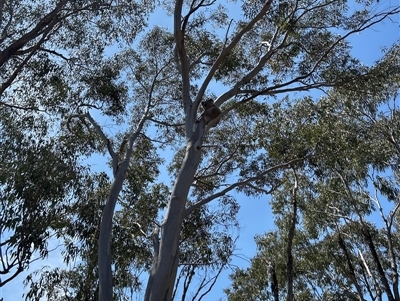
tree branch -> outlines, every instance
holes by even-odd
[[[240,88],[245,84],[249,82],[252,78],[258,74],[272,56],[284,43],[287,37],[287,34],[278,47],[272,49],[273,45],[278,37],[279,28],[277,27],[272,38],[267,51],[260,59],[256,66],[249,72],[232,88],[220,96],[217,101],[219,105],[220,104],[234,96],[238,94],[238,92],[243,93],[243,91],[250,91],[248,90],[241,90]],[[259,92],[255,90],[251,92],[256,94]]]
[[[205,204],[206,204],[219,197],[224,196],[228,192],[236,188],[240,187],[245,186],[250,183],[257,180],[261,177],[271,172],[275,171],[279,169],[288,167],[293,164],[307,159],[312,157],[312,154],[304,157],[295,159],[285,163],[279,164],[269,168],[265,171],[255,176],[243,181],[237,182],[218,192],[194,204],[186,209],[183,215],[184,219],[186,217],[194,210]]]
[[[40,47],[39,50],[41,50],[41,51],[49,53],[57,56],[68,62],[72,59],[67,57],[66,57],[60,53],[54,50],[52,50]]]
[[[214,63],[206,77],[201,87],[200,88],[193,107],[198,107],[207,87],[215,73],[218,69],[220,65],[232,49],[236,46],[243,36],[246,33],[251,30],[256,23],[263,17],[270,7],[273,0],[267,0],[263,7],[260,11],[241,31],[236,35],[228,46],[224,48]]]
[[[69,0],[61,0],[52,11],[41,19],[33,29],[25,34],[20,38],[2,51],[0,53],[0,66],[2,66],[16,51],[20,49],[30,41],[34,39],[43,34],[41,41],[43,42],[43,39],[59,20],[57,17],[57,15],[61,9]],[[40,47],[41,43],[37,43],[35,49],[35,50]]]
[[[382,21],[389,16],[400,12],[400,8],[396,8],[387,12],[378,13],[372,16],[358,27],[350,31],[330,45],[315,63],[309,72],[284,83],[280,84],[257,91],[253,91],[252,95],[242,102],[249,101],[261,95],[269,95],[281,93],[286,93],[298,91],[305,91],[322,87],[327,87],[340,86],[352,80],[356,80],[367,74],[352,77],[345,80],[340,79],[334,82],[321,82],[300,86],[281,89],[290,85],[301,82],[312,75],[329,53],[333,51],[334,47],[353,34],[355,34],[365,30]],[[271,48],[273,44],[273,40],[269,45],[269,50],[258,63],[256,67],[245,76],[237,85],[219,97],[217,103],[219,104],[232,97],[241,93],[240,87],[239,83],[244,84],[261,70],[265,63],[273,54],[279,48],[283,47],[284,43],[282,42],[279,46],[274,49]],[[276,38],[275,36],[277,32],[276,31],[272,39]]]
[[[48,34],[52,28],[48,27],[39,41],[32,49],[30,53],[25,58],[17,67],[8,79],[8,80],[1,85],[0,90],[0,95],[2,95],[5,90],[10,86],[21,71],[23,68],[35,53],[38,48],[43,44],[46,39]],[[7,55],[7,59],[12,55],[4,54],[5,50],[4,51],[0,53],[0,66],[5,63],[6,59],[5,59]],[[2,64],[2,59],[4,59],[4,60]]]
[[[391,290],[384,270],[380,259],[374,242],[370,231],[367,224],[364,221],[361,214],[358,209],[356,205],[357,200],[354,197],[351,190],[348,182],[345,178],[340,170],[337,170],[337,173],[341,181],[344,186],[346,193],[350,200],[358,216],[363,236],[366,241],[372,257],[376,266],[379,277],[385,292],[387,295],[389,301],[395,301],[394,297]]]
[[[358,282],[354,267],[351,260],[351,257],[348,251],[340,232],[338,234],[338,241],[339,245],[342,250],[343,251],[346,262],[348,268],[350,273],[349,277],[355,287],[360,300],[363,300],[363,295],[364,295],[361,287]]]
[[[183,0],[177,0],[175,5],[174,18],[174,34],[176,45],[177,52],[180,64],[181,73],[182,81],[182,97],[184,110],[186,118],[186,137],[190,137],[191,133],[191,127],[193,116],[196,111],[191,108],[190,92],[189,63],[185,47],[184,40],[184,32],[181,26],[181,16],[182,12]]]
[[[101,128],[97,123],[92,117],[89,112],[86,113],[82,115],[86,118],[87,118],[101,138],[104,144],[107,148],[112,160],[113,171],[113,175],[115,176],[117,172],[118,168],[118,159],[116,154],[114,150],[113,149],[111,141],[108,139],[104,133]]]
[[[157,120],[153,118],[148,118],[148,120],[157,124],[162,125],[169,127],[174,127],[183,126],[186,124],[184,123],[179,123],[175,124],[162,121]]]

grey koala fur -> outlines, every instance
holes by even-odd
[[[208,99],[208,100],[201,102],[201,104],[204,109],[202,116],[204,119],[206,125],[212,120],[216,118],[221,114],[221,110],[217,107],[212,99]]]

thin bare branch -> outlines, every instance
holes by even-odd
[[[274,0],[267,0],[264,5],[260,11],[241,31],[236,35],[228,46],[224,48],[214,63],[206,77],[201,87],[200,88],[193,107],[197,108],[198,107],[207,87],[215,73],[218,69],[220,65],[229,53],[239,42],[245,33],[251,30],[256,23],[263,17],[270,7],[273,1]]]
[[[184,123],[177,123],[177,124],[165,122],[163,121],[157,120],[153,118],[149,118],[148,120],[157,124],[158,124],[170,127],[176,127],[183,126],[186,124]]]
[[[183,0],[177,0],[175,5],[174,18],[174,34],[177,52],[179,60],[179,64],[181,73],[182,81],[182,91],[183,105],[186,118],[193,119],[189,111],[191,103],[190,96],[190,90],[189,67],[189,62],[186,51],[185,47],[184,38],[184,32],[181,27],[181,18],[182,12]],[[186,136],[189,137],[191,133],[191,129],[189,127],[189,123],[192,124],[187,119],[186,126]]]
[[[39,50],[45,52],[52,54],[59,57],[68,62],[72,59],[70,58],[69,58],[58,52],[54,50],[46,49],[47,48],[40,47]]]
[[[198,5],[194,5],[194,3],[197,1],[193,0],[190,7],[191,7],[190,10],[187,15],[183,18],[182,27],[182,32],[184,33],[186,32],[186,28],[191,15],[193,15],[199,8],[204,7],[212,6],[216,1],[217,0],[212,0],[210,3],[204,4],[205,0],[201,0]]]
[[[357,80],[361,77],[367,76],[368,74],[360,75],[345,79],[346,80],[340,79],[334,82],[320,82],[309,84],[304,84],[294,87],[284,88],[297,83],[302,83],[303,80],[309,78],[315,71],[330,52],[340,43],[346,39],[351,35],[356,34],[369,28],[376,24],[381,22],[386,18],[400,12],[400,8],[396,8],[388,12],[379,13],[372,16],[356,29],[350,31],[330,45],[315,63],[309,72],[303,75],[295,77],[292,80],[257,91],[253,91],[251,96],[247,98],[240,103],[238,103],[236,107],[257,97],[263,95],[274,95],[283,93],[287,93],[299,91],[306,91],[323,87],[329,87],[340,86],[353,80]],[[272,41],[269,45],[269,50],[263,57],[252,71],[248,74],[234,87],[219,97],[217,103],[219,104],[232,97],[241,94],[239,83],[245,83],[260,71],[267,61],[279,47],[284,47],[284,43],[281,43],[277,48],[272,49],[273,44]]]
[[[188,269],[186,275],[185,280],[184,278],[182,297],[181,295],[181,300],[184,301],[186,300],[186,295],[188,291],[190,285],[193,279],[193,277],[195,274],[194,269],[195,271],[195,267],[194,265],[190,265],[186,268]]]
[[[207,285],[209,285],[208,289],[202,293],[198,300],[199,301],[200,301],[211,291],[219,277],[226,265],[227,264],[223,264],[219,269],[216,275],[213,277],[208,281],[207,281],[200,286],[198,291],[193,299],[194,301],[198,292]],[[208,284],[211,283],[210,285]]]
[[[218,192],[194,204],[186,209],[182,217],[187,217],[192,211],[198,208],[203,205],[208,203],[217,198],[223,196],[230,191],[236,188],[245,186],[250,183],[259,179],[263,176],[271,172],[284,168],[290,167],[292,164],[303,161],[312,157],[312,154],[304,157],[294,159],[289,161],[285,163],[279,164],[269,168],[263,172],[253,177],[247,179],[243,181],[237,182]]]
[[[113,149],[111,141],[110,141],[97,123],[90,114],[89,112],[86,113],[82,115],[86,118],[87,118],[101,138],[104,144],[107,148],[112,160],[113,172],[115,176],[118,169],[118,159],[116,154],[114,150]]]
[[[351,35],[358,33],[365,30],[382,21],[389,16],[400,12],[400,7],[388,12],[376,14],[367,20],[361,25],[357,28],[348,32],[342,36],[333,43],[324,51],[320,57],[314,64],[310,71],[306,74],[295,78],[285,83],[277,85],[271,88],[265,90],[265,91],[270,90],[275,90],[292,84],[300,81],[309,77],[314,73],[317,68],[330,52],[340,43],[346,39]]]

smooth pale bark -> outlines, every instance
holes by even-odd
[[[99,301],[113,301],[113,295],[112,271],[111,264],[111,250],[110,245],[112,229],[112,221],[116,204],[127,172],[133,148],[134,143],[141,132],[146,121],[149,110],[149,106],[147,106],[135,132],[130,136],[129,145],[126,151],[124,160],[118,165],[118,159],[109,141],[101,129],[89,114],[85,115],[95,128],[97,132],[101,137],[107,147],[113,163],[114,182],[112,183],[106,204],[103,210],[100,226],[98,253],[99,283]]]
[[[119,169],[119,172],[115,178],[110,191],[107,202],[104,208],[100,226],[99,244],[98,253],[99,282],[99,293],[101,301],[112,301],[113,298],[112,281],[111,258],[110,241],[112,225],[112,220],[119,193],[121,191],[124,178],[126,171],[127,163],[124,170]]]
[[[196,10],[201,6],[193,10],[186,16],[186,20],[182,23],[182,12],[183,0],[177,0],[175,4],[174,19],[174,34],[176,45],[176,63],[182,77],[182,93],[183,105],[185,113],[185,131],[187,140],[185,156],[171,194],[169,205],[163,222],[161,226],[161,238],[159,242],[154,242],[155,238],[153,236],[154,254],[153,265],[150,274],[145,294],[144,301],[167,301],[171,300],[178,267],[179,253],[179,241],[182,222],[184,215],[187,198],[194,176],[200,162],[202,141],[204,133],[204,118],[197,122],[196,117],[197,109],[204,92],[200,92],[196,101],[193,104],[190,97],[190,90],[189,61],[185,50],[184,35],[187,18]]]
[[[177,57],[177,65],[182,77],[182,98],[186,117],[185,128],[187,140],[186,153],[179,173],[172,191],[168,209],[161,227],[161,238],[159,243],[159,247],[155,248],[153,264],[145,294],[145,301],[171,301],[173,290],[178,267],[179,251],[179,239],[183,217],[185,216],[185,206],[191,185],[201,157],[201,149],[204,135],[207,131],[203,119],[196,123],[196,112],[202,98],[207,87],[216,71],[224,59],[240,40],[244,34],[252,28],[257,21],[261,19],[271,5],[272,0],[268,0],[256,17],[249,22],[225,48],[214,63],[204,81],[197,95],[196,100],[192,103],[190,100],[190,90],[189,61],[186,53],[184,36],[188,19],[201,5],[192,8],[190,12],[182,19],[182,12],[183,0],[177,0],[175,4],[174,17],[174,33],[176,45]],[[193,124],[195,128],[192,133]]]
[[[202,144],[202,138],[204,131],[204,119],[197,124],[196,130],[187,143],[186,152],[181,168],[172,191],[168,209],[161,227],[161,238],[159,248],[154,254],[159,256],[154,260],[145,295],[145,301],[169,301],[171,300],[178,267],[179,249],[179,240],[182,222],[185,210],[185,205],[190,188],[201,157],[201,152],[198,146]]]

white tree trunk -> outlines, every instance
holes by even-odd
[[[171,301],[173,290],[178,267],[179,251],[179,241],[181,228],[185,206],[191,185],[201,157],[201,152],[199,148],[202,144],[202,139],[204,127],[204,120],[201,120],[197,125],[196,131],[187,143],[186,152],[181,168],[172,191],[168,209],[161,227],[161,237],[158,250],[155,250],[155,256],[152,269],[146,290],[145,301]]]
[[[112,271],[111,266],[111,252],[110,245],[112,225],[112,220],[113,216],[119,193],[121,191],[128,164],[126,161],[122,163],[116,175],[113,183],[105,206],[103,210],[100,226],[98,253],[99,284],[99,296],[101,301],[113,301]]]
[[[133,145],[142,130],[149,111],[149,106],[147,106],[135,132],[130,135],[128,147],[125,153],[125,158],[122,162],[118,162],[118,158],[113,150],[109,140],[107,138],[96,122],[93,120],[89,114],[86,115],[94,126],[102,138],[109,151],[113,164],[114,182],[112,183],[106,204],[103,210],[99,232],[98,258],[99,280],[99,301],[113,301],[113,295],[112,273],[111,262],[111,250],[110,246],[112,227],[112,221],[116,204],[120,193],[122,189],[124,179],[125,179],[133,149]]]

